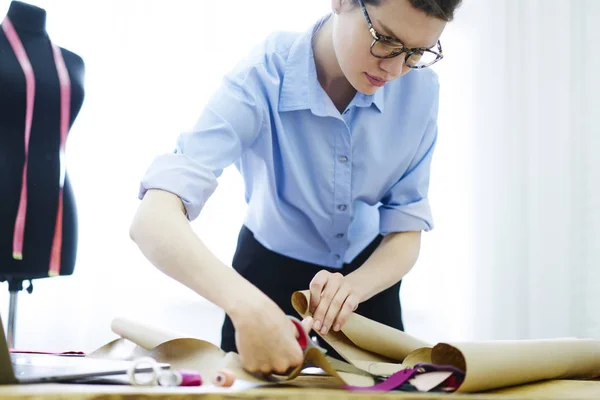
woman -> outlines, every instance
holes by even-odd
[[[421,232],[433,228],[427,196],[430,166],[437,135],[438,81],[429,66],[443,58],[439,38],[460,0],[332,0],[333,12],[302,34],[275,33],[228,74],[206,107],[192,131],[181,135],[175,152],[157,158],[143,178],[140,191],[141,205],[131,227],[131,237],[154,266],[225,310],[221,348],[227,351],[238,350],[245,368],[252,372],[282,372],[302,362],[302,353],[296,341],[293,326],[285,314],[295,314],[289,301],[293,291],[310,288],[312,317],[303,321],[307,330],[313,329],[325,334],[339,330],[353,311],[398,329],[403,329],[399,296],[400,279],[413,267],[419,252]],[[248,210],[231,268],[217,259],[191,230],[189,221],[194,220],[217,185],[216,177],[230,164],[235,164],[244,177]]]

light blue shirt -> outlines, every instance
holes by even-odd
[[[214,190],[224,167],[235,165],[245,181],[245,197],[248,207],[244,223],[265,248],[296,259],[333,268],[341,268],[344,262],[350,262],[380,233],[384,235],[395,232],[432,229],[433,225],[428,196],[431,163],[437,136],[438,78],[431,69],[414,70],[382,87],[373,95],[356,94],[343,113],[339,112],[318,82],[311,41],[316,25],[304,33],[276,33],[271,35],[232,71],[226,75],[220,88],[211,98],[191,131],[182,133],[173,152],[159,156],[154,160],[141,181],[139,199],[149,189],[160,189],[174,193],[181,198],[190,221],[195,219]]]

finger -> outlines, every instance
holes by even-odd
[[[285,363],[285,368],[286,370],[291,367],[295,367],[303,363],[304,359],[304,354],[299,342],[296,340],[287,343],[284,352],[280,358],[279,356],[280,361],[282,359]],[[296,335],[300,334],[294,324],[294,328]],[[274,363],[278,360],[274,359],[273,361]]]
[[[342,284],[330,304],[323,322],[323,327],[326,329],[321,331],[322,334],[327,334],[330,329],[334,328],[334,323],[343,307],[346,300],[350,293],[350,288],[346,285]]]
[[[244,355],[240,354],[240,360],[242,364],[244,370],[245,370],[250,373],[255,373],[259,371],[259,369],[257,363],[253,361],[249,361]]]
[[[282,340],[278,343],[272,345],[273,350],[269,356],[269,361],[268,363],[270,370],[269,372],[274,372],[278,374],[283,374],[289,371],[289,369],[297,366],[303,363],[304,359],[304,355],[299,343],[293,336],[286,336],[281,337]],[[299,334],[298,329],[294,323],[290,320],[290,326],[296,336]]]
[[[354,294],[350,294],[346,299],[343,306],[336,319],[334,323],[334,331],[340,331],[350,316],[356,309],[359,303],[358,296]]]
[[[289,370],[290,366],[284,359],[281,358],[274,361],[273,368],[274,372],[278,374],[283,374],[285,373]]]
[[[330,274],[328,271],[322,270],[315,275],[311,281],[309,286],[310,292],[310,299],[309,312],[314,313],[320,301],[321,294]]]
[[[296,341],[295,346],[292,347],[292,351],[288,359],[289,359],[288,367],[295,367],[302,364],[304,361],[304,354],[298,343]]]
[[[315,330],[319,331],[322,333],[327,331],[330,328],[324,324],[324,321],[326,314],[331,302],[339,289],[342,282],[343,276],[338,273],[334,274],[331,274],[325,286],[321,295],[321,298],[313,317],[315,322],[313,326]]]
[[[288,372],[290,368],[294,368],[303,363],[304,361],[304,354],[298,342],[294,341],[289,343],[285,349],[280,355],[271,358],[271,363],[274,372],[281,374]]]
[[[259,368],[255,365],[253,364],[251,365],[247,365],[249,366],[244,365],[244,370],[245,370],[250,373],[255,373],[259,372]]]
[[[260,372],[263,374],[267,374],[271,373],[273,369],[271,366],[271,365],[264,363],[266,364],[262,364],[260,368]]]
[[[314,320],[313,317],[309,317],[311,316],[304,318],[301,322],[303,328],[307,334],[310,332],[313,327]]]

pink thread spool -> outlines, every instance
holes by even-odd
[[[226,387],[230,387],[234,384],[236,377],[235,379],[235,374],[231,371],[227,369],[222,369],[218,371],[216,376],[213,382],[215,386]]]

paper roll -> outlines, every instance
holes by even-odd
[[[431,354],[432,363],[440,365],[451,365],[466,372],[465,380],[459,388],[458,392],[476,392],[545,380],[556,379],[588,379],[600,377],[600,341],[585,339],[544,339],[536,340],[495,341],[463,343],[440,343],[433,347]]]
[[[408,355],[419,349],[428,348],[429,344],[403,332],[364,317],[353,312],[340,332],[331,331],[326,335],[318,334],[348,362],[364,371],[377,375],[388,376],[406,367],[401,363]],[[303,317],[309,316],[310,290],[295,292],[292,297],[292,304],[295,310]]]

